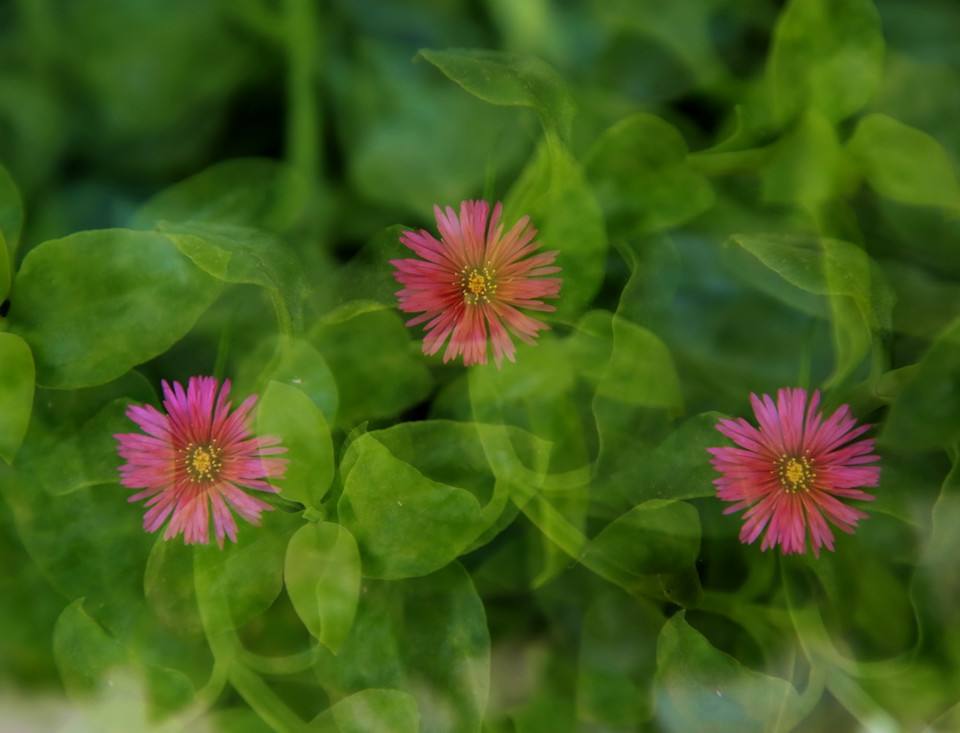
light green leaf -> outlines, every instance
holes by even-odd
[[[597,386],[596,395],[637,406],[678,410],[682,408],[683,400],[679,380],[669,349],[654,333],[615,315],[612,320],[613,341],[611,356]]]
[[[887,445],[909,450],[929,450],[954,444],[960,437],[960,425],[957,420],[960,409],[960,320],[955,320],[937,339],[919,362],[891,405],[880,439]]]
[[[12,279],[12,254],[8,250],[3,233],[4,232],[0,231],[0,305],[6,300],[9,292]]]
[[[21,198],[16,185],[5,168],[0,164],[0,242],[6,241],[7,266],[13,271],[14,257],[18,248],[23,222],[23,207]],[[0,293],[3,291],[2,263],[0,265]],[[4,246],[0,245],[0,254]],[[0,303],[4,299],[0,296]]]
[[[301,620],[313,636],[333,652],[337,652],[349,633],[355,616],[360,589],[361,577],[360,555],[355,540],[345,528],[333,523],[305,525],[293,535],[287,547],[284,571],[284,577],[288,595]]]
[[[32,354],[27,344],[15,334],[0,332],[0,457],[8,463],[12,462],[19,449],[30,422],[35,386],[35,369]]]
[[[309,730],[319,733],[417,733],[420,729],[420,722],[416,699],[409,694],[398,690],[382,689],[367,689],[353,694],[337,702],[310,723]]]
[[[156,539],[147,561],[143,579],[144,595],[155,615],[169,628],[199,634],[202,630],[194,583],[193,562],[193,548],[182,543],[164,540],[161,536]]]
[[[960,209],[960,186],[949,154],[937,140],[924,132],[882,114],[870,114],[861,119],[848,144],[849,150],[859,163],[869,183],[880,195],[909,204],[946,207],[952,209]]]
[[[823,307],[817,299],[801,300],[809,294],[827,296],[826,303],[833,328],[835,355],[835,366],[831,382],[837,382],[849,375],[863,359],[871,347],[873,333],[890,330],[893,296],[879,269],[861,248],[842,240],[777,234],[733,235],[733,241],[799,291],[785,289],[761,275],[752,280],[772,295],[792,304],[817,310]]]
[[[307,183],[292,167],[269,159],[248,158],[225,161],[217,164],[157,194],[135,214],[132,224],[135,228],[152,229],[161,221],[180,223],[207,223],[266,229],[275,232],[283,232],[295,225],[301,217],[306,200]]]
[[[879,15],[871,0],[792,0],[782,12],[775,28],[767,72],[767,79],[773,98],[775,114],[781,122],[786,122],[808,107],[814,109],[832,121],[839,121],[858,111],[871,99],[880,85],[883,68],[884,44]]]
[[[426,367],[424,357],[415,351],[409,331],[398,314],[382,305],[363,302],[342,306],[317,323],[309,333],[308,340],[323,355],[335,377],[339,394],[338,427],[349,428],[363,420],[392,417],[427,397],[432,385],[432,379]]]
[[[668,730],[683,733],[694,730],[704,733],[725,733],[729,731],[766,733],[773,725],[788,731],[799,721],[800,700],[796,690],[785,680],[756,672],[743,666],[734,658],[720,651],[686,621],[684,612],[679,612],[667,621],[660,634],[657,650],[657,718]]]
[[[762,173],[763,197],[768,202],[813,206],[836,196],[842,189],[847,162],[832,123],[816,111],[810,111],[799,119],[794,127],[775,143],[769,162],[764,167]]]
[[[304,392],[296,387],[279,382],[271,381],[263,394],[257,410],[257,433],[280,437],[288,452],[284,456],[288,461],[285,477],[278,481],[283,496],[310,506],[318,506],[332,482],[334,471],[334,455],[330,431],[322,412]]]
[[[575,109],[572,99],[561,77],[546,63],[534,57],[482,49],[462,49],[440,50],[423,49],[419,52],[421,56],[470,93],[487,102],[495,105],[528,107],[537,111],[547,132],[555,132],[565,141],[569,136]]]
[[[604,213],[612,235],[626,237],[671,228],[697,216],[712,206],[715,196],[709,181],[687,163],[687,145],[678,131],[665,121],[655,116],[641,113],[622,120],[606,130],[591,147],[585,162],[585,171]]]
[[[21,335],[32,347],[37,366],[37,382],[42,385],[59,388],[74,388],[103,384],[165,351],[187,333],[220,292],[220,284],[196,268],[178,252],[169,239],[155,233],[116,229],[79,233],[39,245],[26,256],[15,281],[16,298],[8,316],[11,330]]]
[[[504,219],[508,226],[524,215],[529,215],[532,225],[540,231],[537,240],[545,250],[558,250],[556,264],[562,268],[563,284],[559,299],[555,301],[558,317],[572,317],[580,313],[594,297],[600,286],[606,262],[607,237],[601,208],[589,187],[578,164],[563,144],[548,137],[539,147],[510,190],[504,202],[505,210]]]

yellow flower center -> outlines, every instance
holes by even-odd
[[[816,477],[813,463],[806,455],[797,457],[784,455],[778,460],[776,472],[783,488],[790,493],[795,493],[799,491],[809,491]]]
[[[482,302],[489,302],[491,296],[495,294],[497,287],[494,279],[496,271],[486,266],[481,267],[465,267],[461,269],[459,279],[455,282],[461,290],[466,304],[475,305]]]
[[[184,463],[188,476],[193,483],[207,483],[218,479],[223,464],[220,458],[223,450],[216,445],[216,440],[208,444],[199,444],[191,443],[181,451],[184,455]]]

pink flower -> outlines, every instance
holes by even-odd
[[[746,509],[739,537],[742,543],[753,543],[766,528],[762,549],[766,550],[779,544],[783,554],[804,553],[808,526],[815,557],[822,546],[834,550],[834,539],[826,519],[844,532],[852,533],[860,519],[868,516],[863,511],[847,505],[843,500],[874,500],[860,488],[877,486],[881,467],[873,464],[880,460],[874,452],[874,439],[857,439],[869,429],[869,425],[858,425],[846,404],[825,419],[819,410],[820,392],[815,390],[808,406],[806,389],[779,389],[776,404],[768,394],[760,398],[751,393],[751,403],[760,427],[756,428],[744,419],[721,420],[716,428],[739,446],[711,448],[712,464],[723,475],[714,481],[719,499],[733,503],[724,513],[731,513]]]
[[[209,540],[209,522],[212,515],[218,545],[223,547],[224,535],[236,542],[237,527],[231,509],[252,524],[259,525],[261,512],[271,510],[270,505],[250,495],[249,491],[277,492],[266,480],[282,478],[286,467],[286,459],[270,457],[285,452],[278,438],[253,436],[248,425],[251,411],[257,398],[251,395],[234,411],[229,401],[230,381],[225,381],[221,387],[214,377],[191,377],[186,390],[178,383],[162,383],[166,414],[149,405],[130,405],[126,415],[147,434],[137,433],[114,435],[119,444],[118,453],[128,462],[120,467],[121,483],[129,489],[143,489],[129,498],[130,503],[146,499],[147,510],[142,524],[147,532],[155,532],[170,518],[163,536],[166,541],[182,534],[186,544],[206,544]]]
[[[454,359],[462,354],[465,365],[486,363],[488,333],[492,344],[494,359],[499,369],[504,356],[515,362],[515,348],[508,331],[527,343],[533,343],[539,331],[549,329],[546,324],[523,313],[520,309],[549,312],[556,308],[543,302],[543,298],[558,298],[561,286],[561,278],[543,277],[561,271],[554,263],[557,251],[532,254],[540,246],[534,239],[537,233],[525,215],[505,235],[501,221],[502,205],[497,202],[491,217],[488,203],[483,201],[465,201],[461,204],[459,218],[452,207],[434,209],[441,237],[439,241],[425,230],[403,232],[399,240],[421,258],[392,260],[397,281],[405,287],[397,293],[401,311],[421,314],[407,322],[408,327],[425,323],[424,354],[436,354],[449,338],[443,361]]]

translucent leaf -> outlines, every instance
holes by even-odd
[[[687,144],[677,130],[660,118],[647,114],[636,114],[621,121],[606,130],[591,147],[585,162],[585,171],[604,213],[612,235],[626,237],[672,228],[700,214],[713,204],[714,194],[709,181],[687,163]]]
[[[953,209],[960,209],[960,186],[949,155],[940,143],[928,134],[882,114],[870,114],[861,119],[848,144],[849,150],[859,163],[869,183],[880,195],[909,204],[947,207]]]
[[[287,546],[284,575],[287,592],[298,615],[312,635],[335,654],[349,634],[355,616],[361,581],[360,555],[353,537],[344,527],[327,522],[318,524],[307,524],[295,533]]]
[[[155,195],[133,217],[133,227],[151,229],[161,222],[188,223],[207,223],[266,229],[275,232],[285,232],[297,223],[305,205],[306,183],[293,168],[273,160],[251,158],[231,160],[219,163]]]
[[[771,722],[776,721],[782,730],[788,730],[799,721],[799,697],[794,687],[784,680],[759,673],[742,666],[739,661],[713,647],[707,639],[687,623],[681,611],[669,619],[661,631],[657,648],[657,717],[667,730],[681,732],[696,730],[705,733],[736,731],[764,733],[770,729]]]
[[[17,251],[23,223],[23,208],[21,199],[18,189],[6,169],[0,164],[0,240],[5,240],[8,259],[7,263],[12,272],[14,261],[14,256]],[[3,288],[3,278],[0,274],[0,292]],[[0,273],[4,265],[0,264]],[[0,246],[0,252],[4,248]]]
[[[562,268],[563,283],[559,299],[554,303],[559,317],[571,317],[580,313],[595,295],[602,281],[606,259],[607,237],[601,208],[589,187],[579,166],[570,153],[559,141],[548,137],[539,147],[506,196],[504,220],[508,225],[525,215],[529,216],[532,224],[539,232],[537,240],[545,251],[558,250],[556,264]]]
[[[35,384],[35,371],[33,359],[30,349],[22,339],[14,334],[0,332],[0,457],[8,463],[12,462],[20,446],[28,427],[32,409]]]
[[[398,690],[378,689],[368,689],[353,694],[339,701],[311,722],[308,729],[322,733],[419,733],[420,723],[416,700],[412,695]]]
[[[336,379],[340,405],[337,426],[348,428],[362,420],[390,417],[423,400],[431,389],[432,379],[425,365],[425,358],[415,351],[411,336],[398,315],[379,304],[345,304],[323,319],[310,331],[308,339],[325,358]]]
[[[470,93],[485,101],[495,105],[528,107],[537,111],[546,130],[558,133],[562,140],[569,136],[575,107],[562,78],[548,65],[538,58],[482,49],[463,49],[437,50],[423,49],[419,54]]]
[[[785,122],[807,108],[815,109],[831,121],[839,121],[861,109],[871,98],[879,87],[882,76],[884,44],[879,15],[871,0],[792,0],[782,12],[775,28],[766,79],[771,87],[777,117]]]
[[[146,599],[156,616],[170,628],[185,631],[192,634],[198,634],[203,631],[194,586],[193,559],[193,548],[178,542],[170,542],[159,537],[155,542],[148,558],[143,579],[144,592]]]
[[[299,388],[279,382],[270,381],[258,405],[256,420],[258,434],[279,437],[287,451],[283,456],[288,461],[285,477],[277,482],[283,496],[310,506],[318,506],[332,482],[334,471],[334,455],[330,431],[323,414],[311,399]]]
[[[11,330],[20,334],[31,345],[37,365],[37,382],[42,385],[59,388],[74,388],[103,384],[121,375],[134,366],[161,354],[186,334],[220,292],[220,286],[179,253],[169,239],[155,233],[116,229],[80,233],[38,245],[25,257],[14,284],[15,294],[8,318]]]
[[[318,662],[320,673],[338,695],[345,695],[371,688],[387,688],[410,692],[416,699],[422,733],[478,733],[488,700],[490,667],[490,638],[483,604],[466,572],[456,563],[429,576],[394,582],[366,581],[352,632],[337,656],[326,654]]]
[[[844,154],[832,124],[824,117],[814,110],[800,117],[795,126],[774,145],[770,160],[762,172],[763,195],[765,200],[776,203],[796,203],[804,205],[814,205],[834,197],[841,191],[846,171]]]
[[[952,444],[960,438],[960,425],[957,420],[960,409],[960,321],[954,321],[938,338],[919,362],[907,382],[891,405],[881,436],[885,444],[908,450],[927,450]]]

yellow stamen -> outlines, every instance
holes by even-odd
[[[465,267],[461,269],[459,279],[456,283],[460,288],[465,302],[469,305],[475,305],[482,302],[487,303],[496,292],[497,288],[495,277],[496,271],[486,266],[478,267]]]
[[[778,461],[776,472],[783,488],[790,493],[795,493],[799,491],[809,491],[816,477],[816,473],[812,462],[807,455],[799,456],[792,456],[782,455]]]
[[[222,449],[216,446],[216,440],[208,444],[196,444],[192,443],[182,450],[184,466],[190,480],[195,483],[205,482],[212,482],[218,478],[222,467],[221,457]]]

